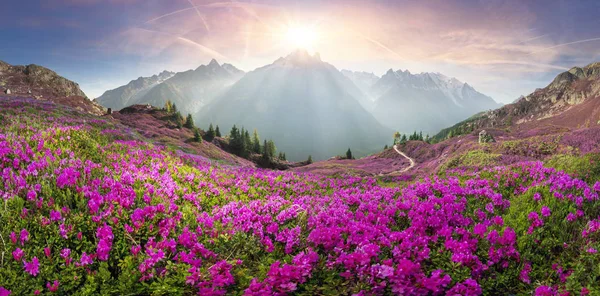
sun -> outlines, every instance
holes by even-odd
[[[318,34],[314,27],[306,26],[293,26],[288,28],[285,34],[285,39],[286,43],[295,48],[305,49],[310,51],[314,50],[315,45],[318,40]]]

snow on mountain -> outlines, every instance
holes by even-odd
[[[118,110],[133,104],[133,103],[138,101],[142,97],[152,88],[161,83],[174,76],[175,72],[164,71],[158,74],[148,77],[139,77],[138,79],[130,81],[127,85],[122,86],[115,89],[106,91],[105,93],[96,99],[98,103],[106,107]]]
[[[413,74],[408,71],[395,71],[391,69],[370,88],[369,94],[376,98],[373,113],[380,122],[388,127],[406,132],[410,132],[414,130],[422,130],[426,132],[435,132],[444,127],[444,123],[451,124],[482,111],[496,108],[500,106],[491,98],[480,93],[469,85],[454,78],[448,77],[440,73],[425,73]]]
[[[205,105],[243,76],[244,72],[229,64],[221,65],[213,58],[207,65],[202,65],[195,69],[176,73],[166,72],[147,78],[141,77],[125,86],[107,92],[97,100],[104,106],[119,109],[135,104],[149,104],[160,107],[168,100],[172,101],[184,113],[196,113]]]

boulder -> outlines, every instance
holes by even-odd
[[[479,142],[480,144],[485,143],[495,142],[495,140],[492,135],[488,133],[484,130],[481,130],[479,134]]]

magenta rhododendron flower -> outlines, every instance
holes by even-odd
[[[46,283],[46,285],[47,289],[51,292],[57,292],[60,284],[58,280],[54,280],[52,284],[49,282]]]
[[[7,296],[11,295],[11,291],[1,286],[0,287],[0,296]]]
[[[22,246],[23,244],[29,240],[29,233],[26,229],[22,229],[20,233],[20,242]]]
[[[541,212],[542,216],[547,217],[551,215],[551,211],[550,210],[547,206],[543,206],[541,209]]]
[[[16,248],[12,253],[13,257],[15,261],[21,261],[24,255],[24,251],[22,249],[18,248]]]
[[[37,276],[39,272],[39,261],[37,257],[33,257],[33,258],[30,262],[24,261],[24,267],[25,271],[34,276]]]
[[[79,264],[81,266],[85,266],[93,263],[93,261],[91,257],[84,252],[83,252],[80,259]]]
[[[536,289],[534,294],[537,296],[551,296],[556,295],[554,291],[551,287],[545,286],[541,286],[537,288]]]

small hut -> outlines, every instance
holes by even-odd
[[[10,95],[12,92],[11,90],[7,88],[5,91],[6,94]]]

